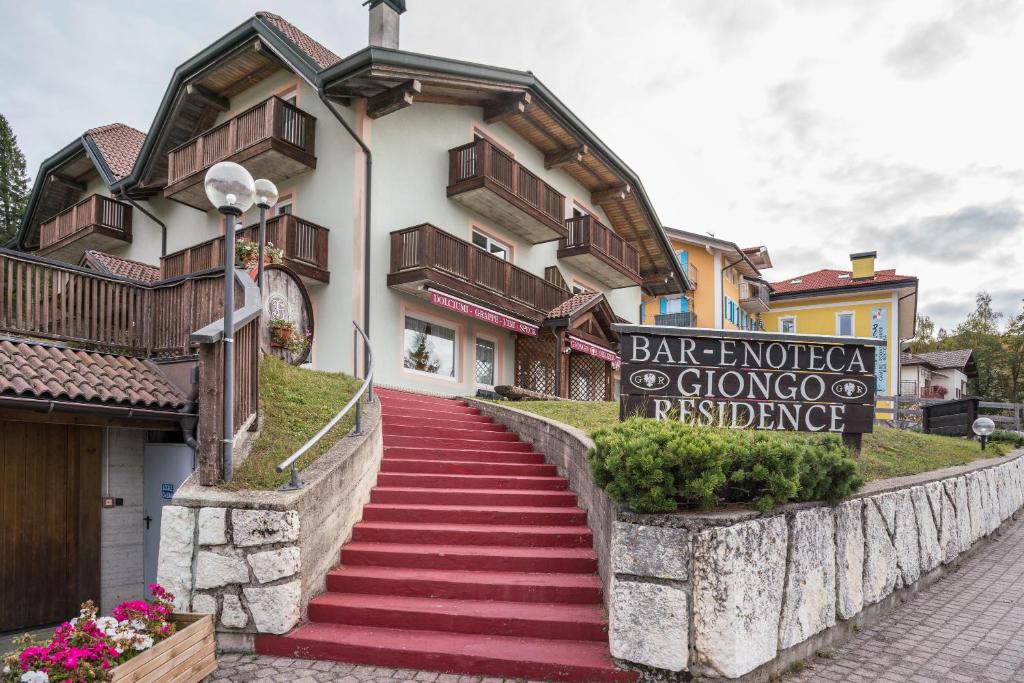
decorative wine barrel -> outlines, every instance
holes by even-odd
[[[263,297],[264,303],[261,324],[261,348],[263,352],[275,355],[294,365],[301,365],[309,359],[314,331],[313,309],[307,290],[297,274],[285,266],[278,264],[266,265],[264,270]]]

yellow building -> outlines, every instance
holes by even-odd
[[[851,270],[824,269],[771,284],[770,309],[762,315],[765,330],[806,334],[871,337],[889,340],[876,359],[876,390],[879,395],[895,395],[899,386],[901,340],[911,339],[915,334],[918,282],[916,277],[896,274],[894,270],[875,270],[876,251],[851,254]]]
[[[648,297],[642,301],[640,318],[643,324],[680,326],[722,329],[759,329],[759,315],[769,309],[769,289],[760,272],[772,266],[767,249],[763,246],[743,249],[734,243],[714,237],[669,228],[665,230],[675,253],[694,288],[685,295]]]

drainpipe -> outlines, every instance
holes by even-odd
[[[364,294],[363,331],[368,338],[370,335],[370,267],[371,219],[372,197],[372,154],[371,149],[335,109],[325,95],[321,87],[318,91],[319,99],[333,116],[344,128],[365,154],[366,161],[364,234]],[[353,374],[358,376],[357,368],[353,367]]]
[[[150,212],[141,206],[127,195],[126,191],[122,189],[119,194],[121,198],[128,202],[134,207],[158,224],[161,228],[162,233],[161,240],[161,257],[166,256],[167,250],[167,227],[165,223],[157,218]]]

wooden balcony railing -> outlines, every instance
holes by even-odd
[[[471,143],[449,150],[449,175],[448,196],[454,197],[469,192],[489,183],[492,190],[507,193],[509,199],[516,203],[536,220],[543,222],[554,234],[538,241],[544,241],[564,236],[565,197],[488,140],[480,138]],[[532,231],[530,227],[511,225],[513,229],[521,228],[527,232]],[[514,223],[518,222],[507,217],[507,213],[499,210],[498,214],[506,214],[506,219]]]
[[[948,392],[947,388],[939,385],[933,385],[929,386],[921,387],[920,398],[925,399],[944,399]]]
[[[168,187],[192,175],[205,170],[214,164],[267,140],[274,140],[286,143],[310,155],[314,155],[315,141],[315,118],[292,104],[277,97],[271,97],[223,123],[191,139],[168,153]]]
[[[223,316],[223,284],[221,273],[215,270],[196,277],[184,278],[148,285],[101,274],[87,269],[0,248],[0,334],[69,343],[96,350],[139,356],[178,356],[191,354],[190,333]]]
[[[696,266],[691,263],[687,263],[687,276],[689,280],[692,287],[696,287],[698,283],[699,272]]]
[[[284,262],[300,275],[321,282],[329,282],[328,253],[329,229],[288,213],[267,219],[267,241],[284,250]],[[161,275],[166,279],[223,266],[223,236],[215,238],[161,257]],[[258,239],[258,225],[251,225],[238,231],[237,237],[254,242]]]
[[[494,305],[511,302],[524,305],[537,312],[546,313],[570,297],[571,293],[550,282],[489,253],[430,224],[424,224],[391,233],[391,274],[420,269],[432,269],[457,280],[480,288],[485,293],[490,294]]]
[[[566,219],[565,224],[569,234],[567,238],[560,243],[560,251],[570,249],[583,248],[595,251],[622,271],[632,275],[639,280],[640,276],[639,256],[637,250],[608,227],[588,214]]]
[[[111,237],[127,242],[132,240],[132,206],[98,194],[94,194],[57,214],[50,219],[40,224],[40,251],[47,251],[62,242],[66,243],[71,236],[99,229]]]

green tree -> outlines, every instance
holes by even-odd
[[[929,316],[917,314],[916,335],[910,342],[909,349],[911,352],[918,353],[936,350],[938,342],[935,336],[935,324]]]
[[[1010,319],[1004,337],[1004,349],[1007,378],[1007,390],[1009,401],[1018,402],[1024,398],[1024,306],[1020,313]]]
[[[955,328],[949,338],[943,342],[942,349],[957,349],[966,348],[973,349],[978,370],[978,377],[972,381],[971,393],[993,400],[1001,400],[1007,397],[1007,386],[1004,374],[1006,366],[1005,339],[999,323],[1003,315],[993,309],[991,295],[986,292],[981,292],[976,295],[976,309],[961,323]]]
[[[27,175],[25,158],[18,145],[16,137],[6,117],[0,114],[0,245],[6,244],[16,233],[19,227],[27,205],[29,190],[29,180]]]

